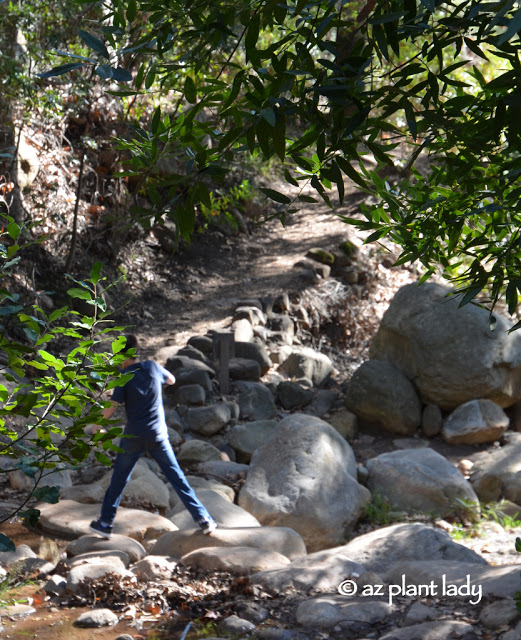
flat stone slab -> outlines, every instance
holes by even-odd
[[[296,619],[299,624],[308,627],[320,627],[331,628],[343,621],[358,622],[374,624],[393,613],[393,607],[386,602],[368,598],[355,598],[349,599],[340,595],[323,595],[303,601],[298,607],[296,613]]]
[[[66,549],[68,556],[75,556],[87,554],[117,552],[126,554],[132,564],[145,557],[147,553],[144,547],[138,541],[126,536],[114,534],[111,539],[104,539],[93,534],[89,534],[76,539],[68,544]]]
[[[394,585],[434,585],[430,588],[437,590],[435,595],[444,595],[474,604],[478,604],[485,596],[504,597],[512,597],[519,590],[521,565],[484,566],[471,563],[442,560],[432,560],[430,561],[409,561],[397,563],[382,576],[387,584]]]
[[[226,571],[236,575],[248,575],[262,571],[282,568],[290,563],[289,559],[279,553],[251,547],[208,547],[190,552],[181,558],[180,564],[211,572],[216,571]]]
[[[166,533],[159,539],[150,552],[150,555],[157,555],[181,557],[193,551],[208,547],[251,547],[268,551],[274,551],[285,556],[291,560],[306,556],[306,548],[303,540],[299,534],[289,528],[279,527],[245,527],[239,528],[216,529],[211,535],[205,535],[193,529],[189,530],[182,530]]]
[[[316,552],[304,557],[295,559],[287,568],[257,573],[250,580],[252,584],[257,584],[271,593],[277,593],[292,588],[307,592],[311,590],[336,590],[342,581],[362,575],[365,571],[365,567],[347,557],[343,551],[345,547],[337,547],[337,548]]]
[[[58,537],[72,539],[88,534],[90,522],[99,517],[99,505],[78,503],[70,500],[64,500],[54,504],[41,503],[37,505],[41,515],[38,525],[43,532]],[[178,529],[171,521],[161,516],[145,511],[134,509],[127,509],[119,507],[114,525],[114,533],[124,535],[139,541],[143,540],[154,539],[166,532]]]

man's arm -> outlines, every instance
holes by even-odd
[[[169,376],[166,381],[166,384],[170,385],[174,385],[176,380],[173,374],[169,373]]]

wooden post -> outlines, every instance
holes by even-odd
[[[222,330],[220,331],[215,331],[213,337],[213,357],[214,361],[218,361],[218,379],[221,394],[225,395],[230,392],[230,386],[229,367],[230,359],[234,357],[234,332]]]

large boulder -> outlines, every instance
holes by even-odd
[[[476,444],[493,442],[501,437],[509,426],[509,419],[504,410],[491,400],[485,399],[468,401],[456,409],[450,414],[443,425],[441,434],[445,441],[452,444]]]
[[[399,290],[391,302],[371,346],[370,353],[371,358],[388,361],[405,373],[419,391],[424,401],[438,406],[445,410],[452,410],[471,399],[480,398],[491,399],[502,407],[508,407],[521,398],[521,332],[506,333],[511,325],[498,313],[494,312],[497,322],[495,329],[491,330],[489,312],[475,305],[469,304],[459,308],[459,298],[447,297],[451,290],[436,283],[421,284],[409,284]]]
[[[487,562],[474,551],[454,542],[446,531],[420,523],[403,523],[381,528],[357,537],[339,549],[338,552],[365,567],[367,571],[382,573],[394,566],[398,566],[406,561],[425,560],[469,563],[488,566]]]
[[[36,506],[40,511],[40,518],[37,526],[45,533],[62,538],[74,539],[86,534],[89,530],[89,523],[99,517],[99,505],[77,503],[70,500],[62,500],[55,504],[40,503]],[[159,515],[135,509],[130,509],[119,507],[114,524],[114,533],[130,537],[139,541],[153,539],[166,532],[178,529],[171,521]]]
[[[254,547],[208,547],[192,551],[181,558],[180,564],[184,566],[190,566],[205,571],[225,571],[235,575],[247,575],[263,571],[281,568],[290,564],[290,560],[285,556],[275,551],[255,548]]]
[[[180,557],[195,550],[207,547],[251,547],[268,551],[274,551],[285,556],[291,560],[306,556],[306,548],[301,536],[291,529],[280,527],[244,527],[240,528],[218,528],[209,535],[199,534],[193,530],[181,530],[167,533],[161,536],[151,550],[149,555],[156,555]]]
[[[260,523],[254,516],[243,508],[235,504],[221,494],[208,489],[196,489],[195,493],[218,525],[232,528],[243,527],[259,527]],[[176,525],[178,529],[190,529],[195,526],[193,519],[187,510],[182,505],[173,513],[169,514],[170,519]]]
[[[122,503],[150,505],[164,511],[169,507],[169,490],[165,483],[149,468],[144,459],[140,459],[133,472],[130,481],[124,489]],[[105,491],[108,487],[112,476],[112,471],[103,477],[98,483]]]
[[[521,434],[511,433],[506,445],[489,453],[486,457],[480,459],[473,465],[470,481],[478,497],[485,502],[496,502],[502,496],[516,503],[521,502]]]
[[[370,491],[379,494],[397,508],[410,512],[433,513],[440,516],[455,514],[471,515],[479,512],[479,500],[472,487],[459,470],[440,454],[429,448],[399,450],[382,454],[367,461],[366,466],[369,473],[367,485]]]
[[[347,387],[345,402],[346,406],[360,418],[370,422],[379,424],[383,429],[397,434],[408,435],[414,433],[421,422],[421,403],[417,393],[412,384],[406,376],[392,364],[376,360],[370,360],[362,364],[354,373]]]
[[[330,425],[315,417],[302,414],[294,414],[281,421],[274,434],[253,455],[247,479],[239,495],[239,505],[254,515],[264,525],[287,526],[300,533],[311,551],[335,546],[356,523],[370,498],[369,491],[356,481],[356,463],[352,450],[346,441]]]

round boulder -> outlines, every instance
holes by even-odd
[[[451,514],[471,515],[479,513],[479,501],[472,487],[463,476],[446,458],[429,448],[419,448],[395,451],[382,454],[367,461],[366,466],[369,472],[368,487],[372,493],[376,492],[391,503],[396,508],[411,512],[433,513],[442,517]]]
[[[294,414],[281,421],[272,437],[254,452],[247,479],[239,495],[239,505],[251,513],[264,525],[289,527],[300,533],[309,549],[313,551],[333,546],[355,525],[370,497],[369,491],[356,482],[356,463],[352,449],[336,430],[318,418],[302,414]]]
[[[521,332],[508,333],[511,324],[498,313],[494,313],[497,322],[493,331],[490,327],[490,315],[488,311],[475,305],[468,304],[460,307],[458,298],[446,296],[453,290],[435,283],[425,283],[420,286],[413,284],[406,285],[397,292],[383,318],[370,350],[371,358],[388,361],[401,370],[414,384],[425,402],[439,406],[442,410],[452,410],[475,397],[491,399],[502,407],[509,407],[521,398]]]
[[[377,360],[370,360],[363,363],[354,373],[348,385],[345,400],[346,407],[362,419],[379,425],[387,431],[404,435],[413,434],[421,423],[421,403],[414,387],[405,375],[390,363]]]
[[[493,442],[501,437],[509,426],[509,419],[501,407],[492,401],[485,399],[467,401],[451,413],[444,423],[441,434],[445,441],[452,444],[476,444]]]

